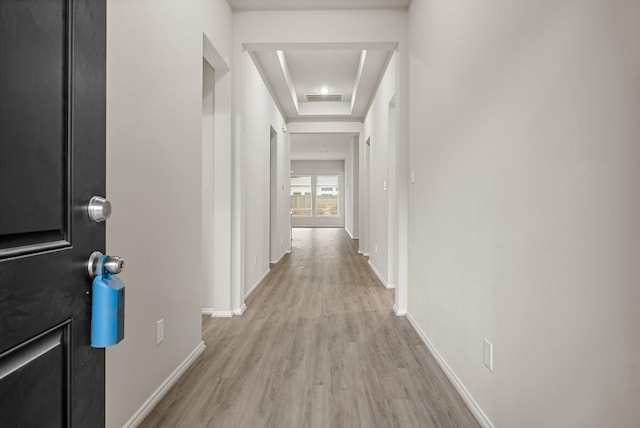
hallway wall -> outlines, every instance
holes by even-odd
[[[229,63],[231,52],[231,10],[225,0],[197,1],[166,1],[138,0],[134,2],[107,0],[107,196],[113,204],[113,215],[107,224],[107,251],[125,258],[126,267],[121,276],[126,285],[125,340],[107,351],[106,416],[107,427],[122,427],[201,343],[201,297],[203,293],[203,269],[201,257],[201,151],[202,147],[201,132],[203,31]],[[165,341],[156,346],[156,320],[164,319]]]
[[[409,315],[495,427],[636,427],[640,418],[640,362],[640,220],[640,100],[637,86],[640,81],[640,3],[636,1],[479,1],[413,0],[410,9],[410,168],[415,168],[415,184],[410,186]],[[483,366],[483,342],[485,338],[494,343],[494,371]]]
[[[247,52],[243,52],[241,60],[243,73],[240,77],[242,84],[242,100],[238,105],[243,113],[240,120],[241,124],[236,140],[236,150],[240,150],[242,162],[242,183],[241,192],[244,221],[243,238],[244,282],[241,292],[242,299],[255,288],[265,274],[269,271],[270,189],[270,127],[277,132],[277,194],[278,218],[276,239],[279,243],[279,256],[290,250],[289,201],[289,157],[290,149],[289,134],[283,131],[284,120],[272,99],[255,65]]]
[[[385,284],[390,285],[388,264],[389,254],[389,192],[391,180],[397,179],[389,176],[389,104],[396,93],[397,59],[397,52],[393,56],[383,77],[370,109],[365,119],[360,141],[360,150],[359,157],[361,164],[361,180],[369,190],[369,201],[368,250],[370,263],[384,279]],[[366,163],[365,148],[366,140],[370,141],[370,180],[366,182],[364,162]]]
[[[345,228],[352,238],[359,238],[360,229],[359,228],[359,209],[360,187],[360,173],[359,150],[359,136],[354,136],[345,161]]]

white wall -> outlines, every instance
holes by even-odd
[[[364,212],[368,214],[368,225],[365,230],[367,250],[370,263],[382,278],[384,283],[389,285],[389,252],[389,193],[391,186],[391,182],[396,180],[395,176],[390,176],[389,125],[389,106],[396,94],[397,54],[394,54],[385,73],[366,118],[360,140],[361,178],[368,193],[368,206],[363,207]],[[367,158],[365,152],[367,139],[370,143],[370,174],[367,182],[365,162]]]
[[[292,175],[338,175],[339,179],[339,215],[334,217],[292,217],[292,227],[344,227],[345,225],[345,160],[291,160],[291,167]]]
[[[345,228],[352,238],[357,239],[359,236],[359,200],[360,190],[359,177],[360,173],[359,152],[359,135],[353,137],[353,141],[350,145],[347,157],[345,160]]]
[[[203,269],[201,258],[202,120],[202,65],[204,32],[223,56],[229,58],[231,51],[231,12],[225,0],[183,2],[178,0],[158,2],[147,0],[128,2],[107,0],[107,195],[114,207],[114,213],[107,226],[107,252],[126,258],[126,269],[121,275],[127,287],[125,340],[120,344],[107,350],[106,423],[108,427],[122,427],[161,384],[201,344],[201,321]],[[165,342],[156,346],[156,322],[165,319]]]
[[[637,86],[640,81],[640,4],[636,1],[479,1],[413,0],[410,8],[411,168],[415,168],[416,183],[410,186],[409,313],[482,410],[497,427],[637,427],[640,416],[640,302],[640,100]],[[494,342],[495,366],[492,372],[483,365],[483,338]]]
[[[241,166],[242,182],[241,195],[244,220],[243,232],[243,240],[244,280],[242,284],[241,293],[242,298],[253,290],[269,270],[270,190],[270,131],[272,127],[276,131],[278,172],[277,189],[278,218],[277,231],[275,238],[278,242],[279,254],[290,251],[289,200],[289,134],[282,131],[285,122],[272,99],[255,65],[247,52],[242,52],[241,59],[243,73],[240,78],[242,83],[240,106],[242,112],[241,125],[236,141],[236,149],[240,151],[242,162]]]

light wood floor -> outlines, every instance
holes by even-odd
[[[243,316],[226,319],[203,318],[203,336],[208,348],[145,420],[141,427],[272,427],[276,428],[331,427],[477,427],[475,420],[407,320],[392,313],[394,292],[383,287],[367,264],[367,259],[357,254],[356,241],[352,241],[343,229],[294,229],[293,252],[278,264],[247,301],[248,308]]]

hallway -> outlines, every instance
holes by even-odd
[[[407,320],[392,313],[393,291],[384,289],[368,265],[365,257],[357,255],[357,246],[343,229],[293,229],[293,252],[272,268],[271,272],[247,301],[248,308],[243,316],[229,319],[203,318],[203,338],[207,346],[206,350],[145,420],[142,427],[402,427],[476,427],[477,423]]]

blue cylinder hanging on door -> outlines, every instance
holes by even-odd
[[[104,262],[107,256],[102,256],[98,263],[97,274],[93,280],[92,287],[92,305],[91,328],[91,346],[95,348],[103,348],[115,345],[124,339],[124,309],[125,287],[121,280],[104,269]]]

